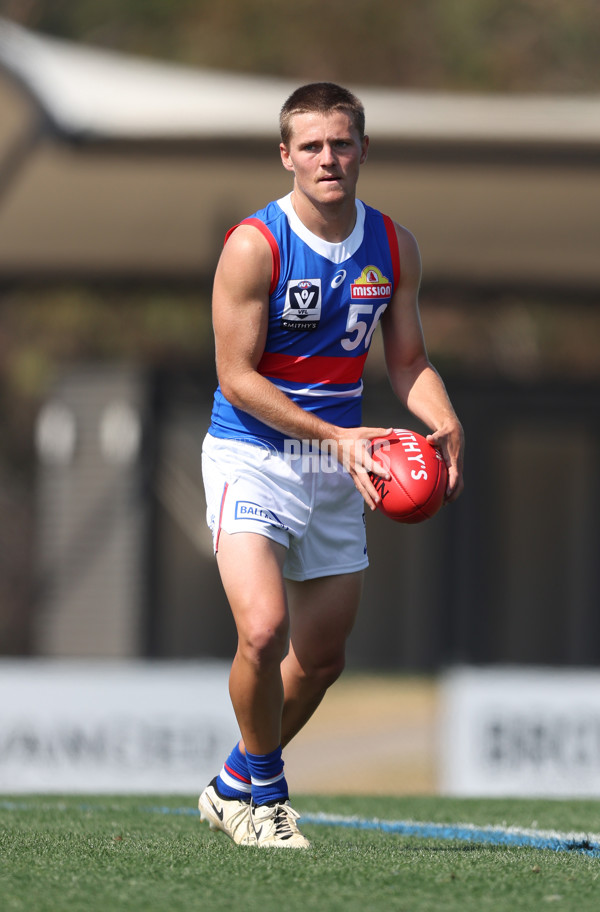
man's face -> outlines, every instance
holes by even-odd
[[[354,198],[360,166],[367,158],[368,138],[361,139],[349,115],[343,112],[332,112],[328,114],[311,113],[297,114],[293,116],[291,137],[288,145],[281,143],[280,148],[283,166],[295,174],[295,188],[315,203],[338,203],[347,198]]]

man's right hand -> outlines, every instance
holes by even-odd
[[[381,498],[369,475],[372,472],[386,479],[390,477],[388,471],[377,462],[372,459],[371,452],[371,443],[374,438],[384,437],[391,433],[392,428],[372,427],[360,427],[356,428],[336,428],[335,442],[337,447],[337,459],[350,474],[356,487],[371,510],[375,510]]]

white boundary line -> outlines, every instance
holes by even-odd
[[[301,821],[307,824],[331,826],[359,830],[378,831],[416,838],[457,841],[475,844],[512,847],[522,847],[551,850],[559,852],[572,852],[600,858],[600,834],[573,831],[569,832],[511,826],[495,825],[480,826],[470,823],[440,823],[405,820],[386,820],[338,815],[321,812],[316,814],[301,814]],[[71,809],[62,801],[51,802],[46,797],[42,803],[5,799],[0,799],[0,810],[47,810],[66,811]],[[140,806],[136,810],[155,814],[197,816],[198,812],[194,807]],[[108,806],[86,804],[82,802],[77,808],[87,812],[96,810],[101,811],[107,810]],[[110,806],[110,810],[118,810],[118,803]]]
[[[442,823],[411,821],[395,821],[364,818],[323,813],[302,815],[302,821],[306,823],[369,830],[375,830],[420,838],[450,840],[481,844],[498,845],[580,852],[600,858],[600,834],[579,832],[567,832],[510,826],[496,825],[477,826],[471,823]]]

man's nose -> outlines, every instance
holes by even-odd
[[[325,166],[329,166],[335,163],[335,157],[332,146],[328,143],[324,143],[321,154],[321,164]]]

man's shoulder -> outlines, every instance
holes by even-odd
[[[253,213],[242,221],[248,222],[257,219],[268,226],[279,222],[285,218],[285,213],[280,200],[273,200],[264,207]]]
[[[239,239],[241,233],[238,229],[245,228],[252,228],[256,233],[256,237],[261,235],[268,240],[271,245],[273,245],[278,236],[278,226],[285,217],[284,213],[277,201],[272,201],[261,209],[242,219],[230,228],[227,232],[225,238],[225,244],[226,246],[233,234]],[[251,239],[255,236],[252,230],[246,237]]]

